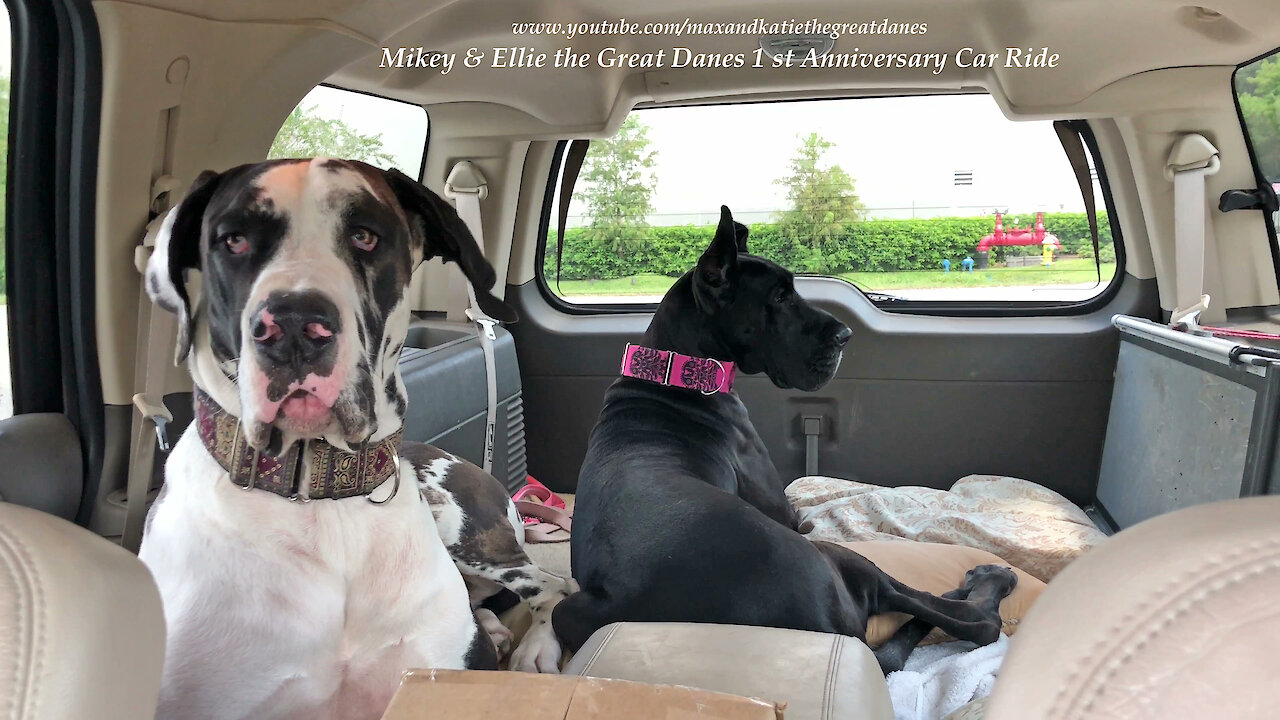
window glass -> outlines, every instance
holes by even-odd
[[[283,124],[268,153],[268,158],[321,157],[360,160],[381,168],[395,167],[411,177],[419,178],[428,134],[428,119],[424,108],[413,104],[326,86],[317,86],[302,99]]]
[[[656,302],[677,277],[690,269],[713,235],[721,204],[729,205],[736,219],[751,227],[750,249],[799,273],[843,278],[875,297],[930,301],[1078,302],[1099,295],[1118,271],[1106,211],[1099,213],[1101,282],[1098,277],[1080,188],[1050,121],[1010,122],[988,95],[948,95],[790,102],[647,109],[632,112],[614,138],[592,141],[571,202],[560,274],[555,271],[556,216],[551,217],[544,275],[551,289],[567,301],[586,304]],[[1094,169],[1094,193],[1105,209]]]
[[[1234,77],[1234,85],[1245,127],[1254,150],[1259,171],[1275,190],[1280,191],[1280,55],[1272,55],[1239,68]]]
[[[6,232],[5,217],[7,189],[7,140],[9,135],[10,79],[12,51],[9,14],[6,5],[0,5],[0,306],[7,305],[6,292],[7,285],[5,262],[5,250]],[[7,418],[13,415],[12,379],[9,356],[7,307],[0,307],[0,418]]]

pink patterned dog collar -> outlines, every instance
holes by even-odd
[[[731,392],[735,376],[735,367],[733,362],[684,355],[671,351],[658,350],[628,343],[623,357],[620,373],[624,376],[668,386],[696,390],[705,395],[712,395],[718,392]]]

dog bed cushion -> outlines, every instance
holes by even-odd
[[[898,538],[891,541],[836,542],[861,554],[897,580],[914,588],[940,595],[961,585],[968,570],[983,564],[1010,565],[1006,561],[989,552],[970,547],[930,542],[905,542]],[[1011,635],[1017,630],[1018,623],[1044,588],[1044,582],[1015,566],[1014,571],[1018,576],[1018,583],[1011,595],[1002,602],[1000,609],[1003,633]],[[569,543],[528,544],[525,551],[545,570],[566,577],[570,576]],[[876,648],[888,639],[909,617],[898,613],[887,613],[870,618],[867,630],[867,643]],[[502,620],[515,634],[517,644],[527,629],[529,621],[527,606],[522,603],[502,615]],[[921,644],[930,644],[951,639],[945,634],[935,629]],[[563,494],[568,509],[572,513],[575,498],[573,494]]]
[[[909,586],[935,594],[941,594],[960,586],[968,570],[983,564],[1009,564],[990,553],[973,548],[935,543],[891,541],[869,541],[865,542],[838,543],[866,557],[891,576]],[[1018,586],[1001,604],[1002,631],[1011,635],[1016,631],[1018,623],[1044,588],[1044,582],[1014,567],[1014,571],[1018,576]],[[527,545],[528,554],[544,569],[565,577],[569,576],[569,543]],[[887,613],[870,618],[867,630],[867,643],[876,648],[888,639],[909,617],[898,613]],[[528,626],[528,607],[521,603],[501,617],[515,633],[517,642]],[[947,635],[936,630],[921,644],[929,644],[949,639]]]
[[[1009,565],[992,553],[974,548],[936,543],[892,541],[837,542],[862,555],[896,580],[916,589],[939,595],[960,587],[969,569],[982,564]],[[1001,604],[1002,632],[1013,635],[1019,622],[1043,590],[1046,583],[1015,567],[1018,582],[1013,591]],[[909,617],[900,613],[886,613],[870,618],[867,628],[867,644],[875,648],[886,642]],[[952,639],[937,629],[921,644],[928,644]]]
[[[800,477],[785,490],[801,521],[801,529],[810,539],[836,542],[904,539],[968,546],[992,552],[1007,563],[1047,582],[1071,561],[1105,538],[1080,508],[1056,492],[1022,479],[975,474],[958,480],[949,491],[915,486],[890,488],[835,478],[816,476]]]

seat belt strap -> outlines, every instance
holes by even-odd
[[[1071,166],[1081,192],[1089,225],[1098,283],[1101,284],[1100,240],[1096,212],[1096,203],[1088,161],[1078,123],[1083,121],[1070,121],[1060,120],[1054,122],[1054,127]]]
[[[134,261],[140,276],[138,307],[139,322],[137,331],[134,387],[141,390],[133,396],[133,405],[138,411],[131,420],[131,441],[126,491],[126,510],[121,545],[135,554],[139,550],[144,527],[149,493],[154,472],[156,447],[167,453],[170,447],[167,429],[173,418],[163,402],[164,385],[169,367],[173,365],[177,330],[177,318],[153,305],[145,289],[145,270],[168,210],[160,211],[166,203],[164,199],[179,188],[178,179],[167,175],[158,179],[153,186],[151,196],[151,211],[159,213],[148,222],[142,242],[135,248]]]
[[[586,139],[576,139],[571,142],[566,155],[563,167],[559,201],[556,256],[556,282],[559,283],[562,267],[563,248],[569,207],[572,200],[574,186],[581,170],[590,141]]]
[[[1225,308],[1210,309],[1211,296],[1205,292],[1207,280],[1217,278],[1217,256],[1212,224],[1206,210],[1205,178],[1218,172],[1220,165],[1218,151],[1202,134],[1190,133],[1183,135],[1173,144],[1163,175],[1174,185],[1175,265],[1175,307],[1170,318],[1173,324],[1184,323],[1194,327],[1200,319],[1225,320]]]
[[[802,429],[805,440],[805,476],[814,476],[819,474],[819,442],[821,437],[823,416],[802,416]]]
[[[482,467],[486,473],[492,473],[497,413],[497,384],[494,345],[496,338],[495,327],[501,323],[483,312],[478,304],[474,286],[467,279],[466,283],[469,305],[465,315],[476,324],[485,364],[487,399],[486,421]],[[485,247],[480,204],[487,196],[487,183],[480,169],[472,162],[465,160],[457,162],[450,172],[445,184],[444,196],[453,199],[459,216],[475,239],[483,255]]]

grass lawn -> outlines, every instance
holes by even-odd
[[[550,282],[551,288],[563,296],[594,295],[641,295],[648,296],[665,294],[677,278],[650,274],[644,274],[625,278],[592,281],[586,280],[565,280],[560,282],[558,286],[554,282]]]
[[[1030,266],[1009,268],[997,267],[965,273],[954,269],[949,274],[938,271],[863,272],[847,273],[841,276],[862,288],[869,290],[919,289],[957,287],[1010,286],[1031,286],[1092,283],[1097,277],[1093,261],[1082,259],[1068,259],[1055,262],[1052,267]],[[558,292],[564,296],[598,295],[605,296],[621,296],[634,295],[649,296],[665,294],[676,278],[658,275],[645,274],[624,278],[592,281],[584,280],[564,280],[559,283]],[[1104,285],[1115,274],[1115,263],[1103,263],[1102,274]],[[552,282],[553,291],[558,288]]]
[[[1079,259],[1060,260],[1048,267],[1037,265],[1011,268],[997,267],[969,272],[957,271],[954,265],[950,274],[939,271],[865,272],[845,273],[842,277],[863,288],[875,290],[945,288],[953,287],[1014,286],[1031,286],[1092,283],[1097,280],[1097,272],[1093,260]],[[1113,277],[1116,269],[1115,263],[1103,263],[1101,270],[1104,285]]]

